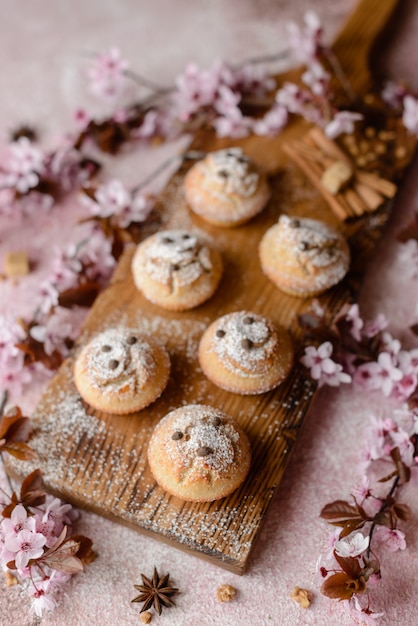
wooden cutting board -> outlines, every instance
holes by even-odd
[[[298,361],[303,351],[302,337],[296,318],[311,307],[313,301],[287,296],[274,287],[261,272],[257,250],[262,235],[283,213],[322,219],[342,230],[349,239],[353,260],[349,277],[340,285],[319,298],[320,305],[332,316],[360,285],[360,278],[388,216],[388,202],[375,213],[347,223],[339,222],[319,193],[284,153],[283,144],[301,136],[309,129],[306,123],[296,120],[277,138],[253,137],[237,142],[253,159],[268,171],[273,187],[273,198],[263,213],[246,226],[228,230],[212,227],[191,214],[184,201],[182,186],[186,165],[174,175],[161,199],[163,226],[202,230],[212,237],[223,254],[225,271],[219,290],[209,302],[190,312],[170,313],[148,303],[134,287],[130,270],[133,247],[127,249],[120,261],[110,285],[97,299],[86,321],[76,348],[54,377],[33,416],[34,431],[29,442],[39,455],[34,465],[11,460],[10,469],[16,474],[26,474],[37,467],[41,469],[48,489],[81,507],[111,518],[240,574],[245,571],[251,551],[276,489],[283,475],[292,448],[315,392],[315,385]],[[252,465],[248,478],[239,490],[223,500],[202,504],[184,502],[169,495],[156,485],[148,467],[146,457],[147,445],[154,426],[168,411],[187,403],[206,403],[222,409],[236,418],[247,432],[252,446]],[[156,402],[139,413],[121,417],[98,412],[86,405],[77,394],[73,381],[74,358],[86,341],[97,332],[114,325],[127,325],[159,338],[167,346],[172,362],[172,374],[167,388]],[[244,309],[266,315],[289,329],[297,350],[296,365],[286,382],[276,390],[259,396],[244,397],[221,390],[208,381],[200,370],[197,359],[197,347],[202,332],[212,320],[231,311]],[[392,13],[397,0],[365,0],[359,4],[334,44],[334,49],[356,92],[365,95],[371,83],[367,60],[372,44]],[[192,148],[208,152],[232,144],[206,133],[196,138]],[[280,81],[293,80],[298,73],[292,72],[280,77]]]

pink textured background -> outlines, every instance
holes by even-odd
[[[363,430],[370,412],[388,410],[388,403],[378,394],[361,395],[348,389],[320,391],[297,442],[284,479],[271,508],[248,573],[241,578],[91,514],[83,513],[78,531],[90,536],[100,557],[67,586],[54,613],[43,618],[42,625],[138,625],[139,607],[130,603],[135,594],[133,584],[140,581],[140,572],[151,573],[155,564],[160,571],[169,571],[181,591],[177,609],[166,611],[152,622],[174,626],[202,625],[347,626],[354,623],[342,605],[321,597],[314,565],[327,540],[327,526],[317,517],[322,505],[335,498],[346,498],[359,475],[358,459]],[[0,55],[2,62],[0,77],[0,132],[3,136],[19,122],[35,123],[47,144],[53,144],[62,131],[71,127],[71,112],[86,101],[86,91],[81,74],[84,53],[119,45],[135,70],[168,86],[190,59],[206,67],[218,56],[233,62],[285,48],[285,22],[291,18],[299,20],[310,5],[306,0],[152,0],[73,0],[69,3],[62,0],[1,0]],[[405,329],[417,319],[418,285],[402,265],[395,234],[416,208],[418,196],[418,160],[412,166],[397,199],[391,221],[367,272],[360,302],[363,311],[370,317],[381,311],[391,319],[391,330],[408,341],[413,340]],[[71,228],[82,211],[72,200],[41,218],[21,224],[3,219],[0,225],[0,269],[5,250],[27,249],[36,270],[16,283],[0,282],[0,313],[29,314],[39,282],[47,273],[52,252],[48,242],[63,243],[71,239]],[[415,581],[418,575],[418,521],[417,483],[406,488],[404,498],[413,508],[413,519],[406,527],[408,551],[388,556],[382,563],[383,580],[373,606],[387,612],[381,623],[387,626],[415,626],[418,622]],[[405,0],[380,64],[391,77],[405,78],[417,89],[414,61],[417,51],[418,4],[412,0]],[[138,182],[175,148],[168,146],[160,149],[139,151],[109,163],[108,173],[129,183]],[[35,624],[36,620],[28,615],[29,601],[17,586],[6,590],[1,576],[0,623],[5,626]],[[316,0],[315,7],[325,23],[327,36],[331,40],[356,0]],[[295,585],[310,589],[315,594],[311,608],[303,610],[288,597]],[[219,604],[214,597],[218,586],[223,583],[233,584],[240,591],[235,603]],[[42,389],[32,389],[21,402],[24,409],[30,412]]]

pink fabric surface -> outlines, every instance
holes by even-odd
[[[328,527],[318,516],[322,506],[333,499],[346,498],[360,475],[359,456],[363,430],[371,413],[390,410],[382,394],[361,394],[350,388],[320,391],[298,439],[283,480],[272,505],[246,575],[240,577],[97,516],[83,512],[77,530],[92,538],[99,558],[64,588],[55,611],[41,619],[44,626],[98,624],[106,626],[139,624],[139,606],[131,604],[141,572],[152,574],[153,567],[169,572],[180,591],[176,609],[168,610],[152,621],[162,625],[283,626],[349,626],[355,622],[342,605],[319,594],[320,581],[315,571],[317,558],[327,545]],[[22,121],[38,126],[47,145],[71,125],[71,112],[88,99],[81,72],[84,54],[118,44],[135,69],[162,84],[170,84],[190,59],[205,67],[219,56],[234,62],[285,48],[285,23],[289,18],[300,20],[304,11],[312,5],[305,0],[222,0],[190,2],[186,0],[111,0],[99,1],[3,0],[0,30],[0,55],[3,60],[0,78],[0,128],[3,135]],[[418,205],[418,164],[415,160],[396,200],[392,217],[365,278],[359,304],[368,318],[382,311],[390,320],[390,331],[408,342],[413,341],[406,328],[417,321],[418,284],[402,266],[401,247],[394,236]],[[21,222],[3,219],[0,225],[0,265],[6,250],[26,249],[35,268],[25,279],[0,282],[0,312],[16,316],[29,313],[40,282],[47,274],[54,246],[71,241],[72,228],[83,211],[73,198],[42,217]],[[377,608],[387,612],[381,623],[387,626],[415,626],[418,622],[415,582],[418,574],[418,511],[415,480],[405,488],[402,499],[413,508],[412,519],[406,526],[408,550],[387,556],[382,563],[383,582],[374,596]],[[415,68],[418,7],[413,0],[404,0],[381,64],[392,78],[405,78],[417,89]],[[108,161],[108,172],[130,184],[139,181],[178,146],[169,146],[143,150]],[[35,624],[35,618],[29,615],[30,601],[18,587],[6,588],[1,576],[0,623],[6,626]],[[330,40],[354,5],[354,0],[317,0],[314,4],[325,25]],[[312,606],[305,611],[288,597],[295,585],[311,590],[314,595]],[[226,605],[216,602],[216,588],[226,582],[238,588],[237,600]],[[20,404],[30,413],[43,389],[30,389]]]

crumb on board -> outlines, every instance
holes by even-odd
[[[8,571],[5,571],[5,575],[6,585],[8,587],[18,584],[18,578],[12,573]]]
[[[152,615],[149,611],[147,611],[140,614],[140,618],[141,622],[145,624],[149,624],[151,621],[153,616]]]
[[[310,606],[312,599],[312,594],[309,590],[301,588],[295,586],[290,596],[291,600],[292,599],[302,607],[306,609]]]
[[[4,262],[4,271],[7,277],[11,278],[14,277],[27,275],[30,271],[29,266],[29,261],[27,253],[23,251],[9,251],[5,253]]]
[[[234,587],[230,585],[225,584],[220,586],[217,590],[216,595],[218,601],[221,602],[229,602],[233,600],[235,598],[237,591]]]

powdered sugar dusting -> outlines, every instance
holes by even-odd
[[[211,347],[222,360],[223,365],[233,372],[245,376],[259,376],[271,368],[271,359],[277,354],[278,342],[278,336],[272,323],[266,318],[251,312],[241,311],[224,316],[215,322],[216,331],[213,336]]]
[[[215,183],[218,189],[228,195],[233,194],[243,197],[250,197],[256,192],[259,180],[259,175],[253,163],[244,153],[240,148],[231,148],[211,153],[202,163],[203,170],[205,175],[202,186],[209,191],[213,190],[213,184]]]
[[[104,394],[112,394],[117,393],[123,388],[128,390],[129,395],[133,395],[145,387],[155,374],[156,364],[152,352],[152,348],[145,337],[138,336],[136,331],[120,327],[111,328],[98,335],[84,348],[79,357],[78,363],[82,370],[83,377],[87,379],[89,385],[97,388]]]
[[[206,475],[209,469],[213,478],[224,476],[227,471],[233,469],[233,464],[236,459],[236,445],[239,439],[239,434],[235,428],[231,419],[220,411],[208,406],[200,405],[189,405],[168,414],[160,423],[161,428],[167,422],[171,422],[173,437],[171,436],[165,440],[164,448],[167,455],[175,465],[181,467],[182,480],[189,479],[194,475]]]
[[[318,220],[306,218],[292,218],[285,215],[281,215],[277,224],[268,231],[261,243],[261,250],[267,240],[263,262],[263,267],[268,275],[270,262],[272,272],[277,278],[277,283],[280,287],[282,279],[288,283],[288,288],[302,293],[309,292],[315,292],[327,289],[337,283],[344,277],[348,270],[350,259],[349,248],[342,235],[337,231],[327,224]],[[268,249],[267,245],[271,245],[271,261]]]
[[[139,251],[134,260],[134,267],[139,273],[143,271],[154,280],[160,283],[171,287],[189,285],[194,283],[205,273],[212,269],[212,264],[208,247],[199,237],[185,230],[167,230],[155,234],[137,248],[143,251],[143,257]]]

